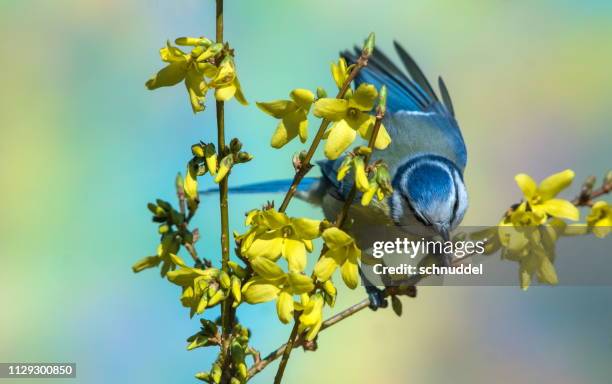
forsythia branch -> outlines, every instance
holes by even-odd
[[[323,119],[310,147],[297,170],[291,185],[284,198],[279,208],[279,212],[285,212],[299,185],[303,178],[305,177],[312,167],[311,161],[319,144],[323,137],[330,123],[329,119]],[[352,82],[363,67],[367,66],[368,60],[372,53],[373,52],[365,47],[363,48],[362,53],[353,69],[336,96],[337,99],[341,99],[344,97]]]

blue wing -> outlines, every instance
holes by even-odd
[[[380,156],[392,164],[414,155],[426,153],[442,156],[454,162],[461,171],[466,167],[467,153],[462,135],[454,115],[454,110],[450,96],[442,78],[439,78],[439,85],[442,101],[440,101],[424,74],[414,60],[396,41],[395,48],[410,77],[396,66],[382,51],[375,49],[367,67],[363,68],[355,80],[357,85],[365,82],[370,83],[379,88],[384,84],[388,88],[387,106],[388,112],[385,125],[392,138],[392,145]],[[361,53],[356,47],[353,53],[347,51],[342,53],[348,63],[354,63]]]

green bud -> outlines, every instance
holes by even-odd
[[[228,265],[232,270],[235,275],[240,278],[244,278],[246,275],[247,271],[235,262],[233,261],[228,261]]]
[[[609,171],[608,171],[604,179],[604,183],[605,185],[612,184],[612,170],[611,170]]]
[[[208,307],[210,307],[214,306],[224,299],[227,298],[222,290],[218,290],[208,301]]]
[[[596,177],[594,176],[590,176],[585,180],[584,184],[584,188],[585,187],[589,189],[592,189],[595,185],[596,181]]]
[[[318,99],[325,98],[327,97],[327,92],[321,87],[317,87],[316,92],[316,94]]]
[[[158,216],[164,214],[165,214],[165,212],[162,208],[157,205],[152,203],[148,203],[147,206],[147,207],[154,215]]]
[[[238,138],[233,138],[230,142],[230,152],[235,153],[239,152],[242,147],[242,144]]]
[[[378,105],[380,109],[380,112],[384,115],[386,111],[387,92],[387,88],[384,84],[382,86],[379,93],[379,103]]]
[[[197,372],[195,376],[196,379],[209,383],[210,383],[210,374],[207,372]]]
[[[241,301],[241,281],[237,276],[233,275],[231,278],[231,292],[234,298],[234,302],[236,303],[240,303]]]
[[[232,377],[230,381],[230,384],[241,384],[241,382],[238,378],[234,377]]]
[[[229,289],[231,284],[230,276],[224,271],[221,271],[219,277],[219,281],[223,289]]]
[[[219,364],[215,363],[213,366],[210,374],[212,378],[214,383],[219,384],[221,380],[222,372],[221,368]]]
[[[239,152],[237,156],[237,161],[240,163],[244,163],[249,161],[253,159],[253,156],[246,152]]]
[[[243,362],[242,362],[237,365],[239,378],[245,381],[248,375],[248,371],[245,363]]]
[[[198,304],[196,311],[197,314],[202,314],[207,306],[208,304],[208,299],[206,295],[202,295],[202,296]]]
[[[191,148],[192,154],[196,157],[201,158],[205,156],[204,148],[203,148],[201,144],[195,144],[191,146]]]
[[[372,31],[372,33],[370,33],[363,46],[362,53],[369,57],[373,52],[374,47],[375,43],[375,35]]]
[[[181,173],[179,172],[176,177],[175,180],[175,186],[177,190],[177,192],[183,192],[184,180]]]
[[[170,229],[170,228],[167,224],[163,224],[159,226],[158,231],[159,234],[163,234],[167,233]]]
[[[226,176],[229,172],[231,168],[233,165],[233,159],[232,155],[227,155],[221,160],[219,168],[216,176],[214,180],[216,184],[217,183],[221,182]]]
[[[172,210],[172,209],[171,205],[167,202],[163,200],[159,199],[156,200],[157,205],[167,212]]]

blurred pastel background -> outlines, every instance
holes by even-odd
[[[0,361],[72,361],[78,364],[78,378],[69,382],[92,383],[194,383],[193,373],[208,369],[213,354],[203,350],[185,351],[185,338],[197,330],[198,325],[180,305],[178,289],[163,281],[155,270],[133,275],[131,263],[155,250],[157,236],[145,203],[158,197],[173,198],[172,179],[184,167],[191,143],[214,138],[214,108],[196,117],[191,113],[183,87],[146,92],[143,82],[161,66],[157,52],[166,39],[184,35],[213,35],[213,2],[209,0],[53,0],[0,0],[0,130],[0,173],[2,212],[0,223]],[[293,87],[333,86],[327,69],[339,50],[360,42],[370,31],[376,31],[378,46],[390,52],[393,38],[403,42],[432,80],[441,73],[449,87],[470,153],[466,177],[472,203],[466,224],[485,225],[494,222],[506,206],[520,198],[512,176],[524,170],[538,179],[571,166],[581,178],[609,170],[611,162],[612,4],[608,1],[372,1],[227,1],[226,6],[226,37],[237,51],[237,65],[245,93],[250,102],[285,97]],[[534,383],[608,383],[612,374],[612,288],[534,288],[522,293],[518,288],[471,288],[425,287],[416,300],[404,300],[404,316],[398,319],[391,311],[365,312],[320,335],[317,353],[294,352],[286,377],[288,383]],[[227,106],[228,137],[239,136],[256,159],[232,173],[232,184],[288,177],[293,173],[288,159],[299,147],[296,142],[277,152],[267,147],[275,122],[253,106],[245,108],[232,101]],[[278,322],[272,305],[242,308],[239,317],[253,326],[253,344],[265,354],[285,341],[290,328]],[[197,223],[204,235],[199,252],[211,258],[219,253],[215,198],[203,199],[216,213],[199,217]],[[232,227],[241,230],[243,212],[277,196],[238,196],[230,199]],[[364,297],[360,289],[352,293],[342,289],[336,309],[341,309]],[[293,215],[320,216],[319,210],[297,202],[290,210]],[[260,374],[253,383],[270,383],[276,366]]]

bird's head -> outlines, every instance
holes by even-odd
[[[428,155],[423,155],[411,159],[398,168],[393,177],[394,192],[390,200],[391,215],[395,223],[400,226],[405,227],[407,231],[424,236],[439,235],[445,240],[449,239],[449,234],[462,220],[468,205],[467,194],[461,173],[457,167],[449,160],[440,156]]]

